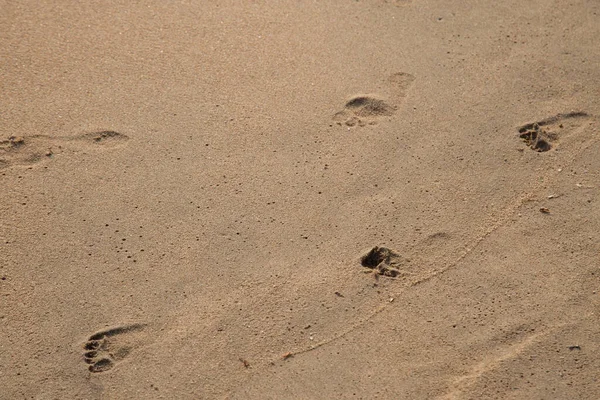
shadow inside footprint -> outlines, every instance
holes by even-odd
[[[520,138],[533,150],[540,152],[544,152],[549,151],[552,147],[551,143],[557,139],[557,135],[542,128],[536,123],[530,128],[520,133]]]
[[[353,111],[355,115],[364,117],[381,116],[388,116],[392,115],[395,109],[384,101],[370,96],[356,96],[346,103],[345,108]]]
[[[540,121],[527,124],[518,128],[519,136],[525,143],[529,147],[533,150],[539,152],[546,152],[552,149],[563,135],[567,135],[581,124],[581,120],[590,117],[586,112],[572,112],[565,114],[558,114],[552,117]]]
[[[375,274],[392,277],[396,277],[401,274],[401,270],[399,269],[403,261],[401,256],[390,248],[375,246],[363,255],[360,260],[363,267],[370,268]]]
[[[378,117],[389,116],[393,115],[396,110],[395,107],[383,100],[371,95],[361,95],[351,98],[345,105],[344,110],[339,112],[334,115],[334,121],[340,125],[344,124],[347,126],[364,126],[368,124],[372,125],[375,124]]]
[[[83,354],[84,360],[89,366],[88,368],[90,372],[95,373],[108,371],[114,367],[116,363],[128,356],[133,350],[145,344],[145,335],[143,331],[146,325],[142,324],[133,324],[100,331],[90,336],[83,347]]]

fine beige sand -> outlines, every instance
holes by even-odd
[[[457,0],[209,1],[0,1],[0,207],[0,399],[599,399],[600,389],[600,3],[595,0],[468,1]]]

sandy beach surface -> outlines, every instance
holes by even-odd
[[[600,3],[595,0],[468,1],[456,0],[206,1],[0,1],[0,399],[600,399]]]

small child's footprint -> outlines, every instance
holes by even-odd
[[[94,148],[105,147],[103,148],[115,147],[126,142],[129,138],[125,135],[114,131],[98,131],[75,136],[58,136],[36,135],[20,137],[12,136],[5,140],[0,140],[0,169],[21,165],[30,166],[52,158],[56,155],[63,153],[66,150],[76,151],[87,148]]]
[[[385,99],[378,95],[358,95],[353,97],[347,101],[343,110],[336,113],[333,117],[333,121],[340,125],[345,125],[350,127],[355,126],[375,125],[380,118],[394,115],[406,96],[415,79],[413,75],[401,72],[390,75],[387,80],[388,94]]]
[[[129,355],[132,351],[147,344],[149,336],[143,329],[147,326],[143,324],[131,324],[100,331],[91,335],[83,347],[84,351],[83,355],[86,363],[89,364],[88,370],[93,373],[105,372],[113,368],[119,362]]]

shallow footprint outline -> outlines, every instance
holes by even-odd
[[[53,137],[45,135],[17,136],[11,136],[4,140],[0,140],[0,169],[7,168],[13,166],[30,166],[53,158],[57,154],[61,154],[65,149],[75,150],[79,150],[86,147],[95,148],[101,147],[106,148],[118,147],[128,141],[129,137],[121,133],[110,130],[99,130],[75,136],[63,136]]]
[[[349,127],[358,126],[375,125],[382,117],[390,117],[395,114],[407,95],[416,78],[412,74],[401,72],[388,76],[387,83],[389,93],[386,97],[375,94],[361,94],[351,97],[345,104],[344,109],[334,114],[333,121],[340,125],[345,125]]]
[[[145,330],[147,324],[130,324],[111,328],[99,331],[91,335],[83,346],[83,358],[90,372],[95,373],[105,372],[113,368],[133,351],[147,344],[148,340],[148,336]]]

